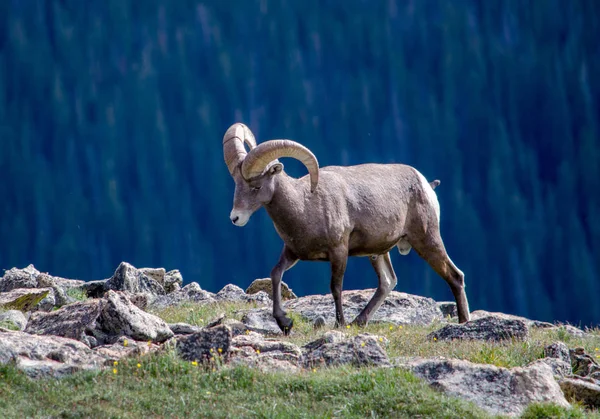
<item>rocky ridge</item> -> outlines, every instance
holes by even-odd
[[[31,265],[23,269],[9,269],[0,280],[0,363],[13,363],[32,378],[48,376],[61,377],[79,371],[107,368],[123,357],[135,357],[168,349],[173,350],[184,360],[209,364],[217,358],[222,365],[245,365],[267,371],[279,370],[293,372],[343,364],[407,369],[442,392],[471,401],[493,414],[518,415],[531,403],[549,401],[567,407],[570,401],[579,401],[592,408],[600,408],[600,367],[594,358],[581,348],[570,348],[560,341],[544,348],[544,357],[524,367],[507,369],[458,359],[413,357],[390,359],[386,350],[388,343],[386,337],[363,333],[356,335],[337,330],[324,330],[319,338],[300,346],[283,337],[270,313],[270,288],[264,279],[258,280],[245,290],[235,285],[227,285],[216,294],[203,290],[197,282],[184,286],[180,271],[167,271],[162,268],[136,268],[123,261],[109,279],[88,282],[59,278],[38,271]],[[530,328],[558,328],[572,336],[585,337],[588,333],[572,326],[560,326],[501,313],[473,312],[471,321],[460,326],[451,320],[456,310],[453,304],[393,291],[376,313],[372,321],[400,325],[440,325],[426,340],[528,341]],[[190,302],[209,305],[225,301],[251,302],[257,307],[240,313],[240,321],[220,316],[204,327],[182,323],[168,324],[148,311]],[[334,319],[332,295],[316,295],[297,298],[286,286],[284,308],[312,322],[317,327],[332,327]],[[344,291],[344,310],[348,318],[353,318],[362,308],[375,290]]]

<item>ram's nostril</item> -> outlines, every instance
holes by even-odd
[[[232,217],[231,220],[234,224],[239,220],[239,216],[234,216],[236,217]]]

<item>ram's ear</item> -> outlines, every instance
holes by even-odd
[[[280,173],[283,169],[283,164],[281,163],[274,163],[269,169],[269,174],[271,175],[275,175]]]

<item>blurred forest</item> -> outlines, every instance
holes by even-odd
[[[600,125],[600,4],[595,0],[388,0],[164,0],[4,0],[0,10],[0,269],[31,264],[54,275],[89,280],[109,277],[120,262],[182,270],[185,282],[196,281],[212,292],[229,282],[245,287],[255,278],[268,276],[283,246],[264,210],[259,211],[242,230],[229,222],[234,186],[222,158],[222,135],[233,122],[245,122],[260,141],[287,137],[310,147],[323,166],[379,162],[403,162],[417,167],[427,178],[443,181],[436,190],[442,207],[442,234],[450,256],[465,273],[471,308],[506,312],[543,320],[561,320],[583,325],[600,324]],[[404,258],[394,251],[392,257],[399,282],[396,289],[441,300],[453,298],[447,285],[413,252]],[[299,295],[329,292],[329,264],[302,262],[283,277]],[[378,281],[366,258],[352,258],[345,278],[344,289],[375,287]],[[302,166],[286,159],[286,170],[297,177],[306,174]]]

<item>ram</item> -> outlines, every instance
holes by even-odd
[[[254,212],[262,206],[266,209],[284,243],[279,260],[271,272],[273,296],[273,315],[282,331],[287,334],[294,324],[282,308],[280,292],[283,273],[301,260],[329,261],[331,266],[331,290],[335,306],[337,328],[346,324],[342,308],[342,285],[348,256],[368,256],[379,280],[378,286],[372,298],[352,323],[364,326],[398,282],[390,260],[389,251],[396,246],[404,256],[413,248],[449,285],[456,300],[459,322],[469,321],[469,309],[465,290],[464,275],[448,257],[439,231],[440,209],[434,189],[440,181],[428,182],[422,174],[412,167],[400,164],[365,164],[345,167],[333,166],[319,168],[317,159],[309,149],[291,140],[272,140],[257,145],[253,134],[245,124],[236,123],[227,130],[223,139],[223,149],[225,162],[235,182],[234,200],[230,218],[235,226],[244,226]],[[310,174],[299,179],[287,176],[278,158],[291,157],[303,163]]]

